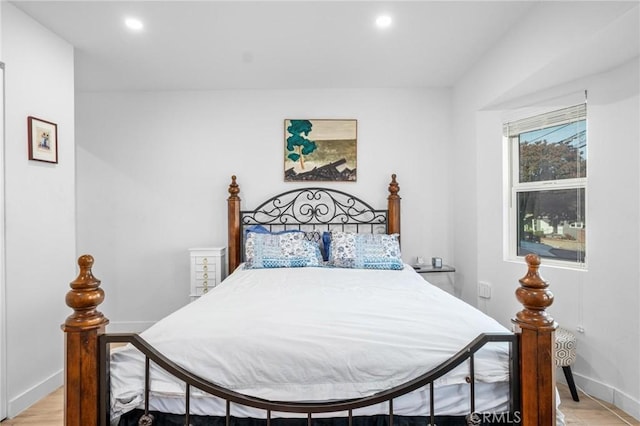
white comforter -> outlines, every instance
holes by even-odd
[[[474,308],[424,281],[410,266],[401,271],[381,271],[317,268],[301,268],[246,270],[240,268],[209,293],[160,321],[140,335],[159,351],[193,373],[235,391],[272,400],[293,400],[318,401],[365,396],[397,385],[423,374],[449,358],[483,332],[507,332],[503,326]],[[113,352],[111,364],[112,415],[117,416],[139,405],[143,398],[144,380],[144,357],[133,348],[126,347]],[[476,356],[476,382],[508,382],[508,348],[506,344],[491,344]],[[175,381],[158,369],[153,369],[151,387],[155,396],[176,397],[184,393],[184,385]],[[464,383],[469,369],[463,365],[438,381],[437,385],[457,385]]]

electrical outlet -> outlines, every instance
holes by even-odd
[[[480,281],[478,284],[478,288],[477,289],[478,293],[478,297],[487,299],[491,298],[491,286],[489,283]]]

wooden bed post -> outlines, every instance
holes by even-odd
[[[96,308],[104,299],[104,293],[100,286],[100,281],[93,276],[91,270],[94,260],[91,255],[83,255],[78,260],[80,271],[78,276],[70,285],[71,289],[66,296],[66,304],[74,310],[73,314],[68,317],[62,327],[65,334],[65,387],[64,420],[65,426],[85,426],[98,424],[99,373],[98,358],[99,349],[98,336],[105,333],[105,327],[109,321]]]
[[[522,426],[547,426],[556,424],[555,373],[555,348],[554,336],[557,325],[553,319],[548,314],[545,309],[553,303],[553,293],[547,289],[548,283],[541,278],[538,272],[541,259],[536,255],[530,254],[525,257],[528,267],[528,273],[519,281],[521,286],[515,291],[518,300],[525,308],[516,314],[516,318],[512,319],[520,339],[520,370],[521,378]]]
[[[228,201],[228,274],[230,274],[241,264],[241,247],[240,212],[240,204],[241,200],[238,195],[240,191],[239,185],[236,182],[236,175],[231,176],[232,181],[228,190],[229,194]]]
[[[387,234],[393,234],[395,233],[400,234],[400,202],[401,198],[398,194],[400,188],[396,180],[396,174],[392,174],[391,179],[388,190],[389,191],[388,202],[388,227]]]

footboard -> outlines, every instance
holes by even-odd
[[[109,322],[96,308],[105,298],[99,282],[92,274],[93,257],[86,255],[79,258],[80,274],[71,284],[72,288],[67,295],[67,304],[75,311],[64,324],[66,356],[65,387],[65,425],[82,426],[108,424],[108,348],[110,343],[121,341],[131,343],[145,354],[147,367],[151,361],[185,382],[188,388],[192,386],[227,401],[227,425],[231,404],[240,404],[265,410],[268,426],[272,412],[304,413],[310,426],[314,413],[346,412],[351,426],[352,410],[382,402],[389,402],[389,424],[393,424],[393,400],[406,393],[427,386],[433,402],[433,381],[467,360],[469,360],[470,420],[475,420],[474,353],[488,342],[507,341],[511,346],[511,419],[524,425],[555,425],[555,383],[552,346],[555,323],[544,310],[553,302],[553,295],[548,291],[546,283],[538,276],[539,258],[531,255],[527,257],[529,269],[516,293],[525,308],[514,318],[517,334],[486,334],[478,337],[454,357],[426,374],[404,384],[364,398],[320,403],[275,402],[238,394],[201,379],[167,360],[137,335],[105,334],[105,325]],[[437,415],[431,405],[430,416]],[[185,403],[189,407],[188,390]]]
[[[450,359],[428,372],[406,383],[366,397],[326,402],[293,402],[271,401],[238,393],[215,384],[193,374],[166,358],[136,334],[104,334],[99,337],[101,360],[100,378],[101,388],[99,420],[101,426],[108,426],[110,421],[109,404],[109,343],[130,343],[145,355],[144,413],[139,419],[139,424],[154,424],[154,416],[149,409],[150,393],[150,362],[154,363],[185,384],[185,407],[184,424],[191,425],[190,410],[191,388],[196,388],[206,393],[221,399],[226,402],[225,423],[229,425],[231,417],[231,404],[265,410],[266,425],[271,424],[272,412],[305,414],[308,426],[312,425],[313,415],[320,413],[333,413],[340,417],[346,412],[347,423],[352,426],[354,417],[353,411],[362,408],[384,403],[388,404],[388,425],[394,425],[394,399],[424,387],[428,388],[430,404],[427,419],[429,425],[436,425],[435,395],[434,382],[464,362],[469,361],[469,370],[467,380],[470,389],[469,412],[463,420],[469,424],[484,423],[483,416],[488,421],[490,416],[502,420],[508,419],[516,421],[520,418],[518,338],[510,333],[487,333],[479,336]],[[476,353],[487,344],[492,342],[507,342],[510,346],[510,370],[511,374],[509,411],[500,413],[476,413],[475,377],[474,358]]]

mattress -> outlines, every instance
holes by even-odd
[[[471,306],[428,283],[406,264],[403,270],[391,271],[327,268],[238,269],[219,285],[200,298],[156,323],[140,335],[162,354],[196,375],[236,392],[276,401],[323,401],[362,397],[402,384],[429,371],[451,357],[480,334],[486,332],[509,332],[502,325]],[[508,408],[509,350],[507,343],[490,343],[475,355],[476,411],[504,411]],[[142,406],[144,395],[144,356],[130,345],[113,350],[111,360],[111,414],[113,419],[128,411]],[[436,381],[435,405],[437,415],[462,415],[470,413],[468,367],[465,363]],[[150,409],[179,414],[184,412],[184,386],[152,364]],[[394,400],[394,412],[399,415],[428,415],[429,393],[423,388]],[[225,415],[225,403],[192,389],[191,414]],[[232,415],[244,417],[265,417],[264,412],[233,404]],[[388,413],[386,403],[359,410],[354,416]]]

